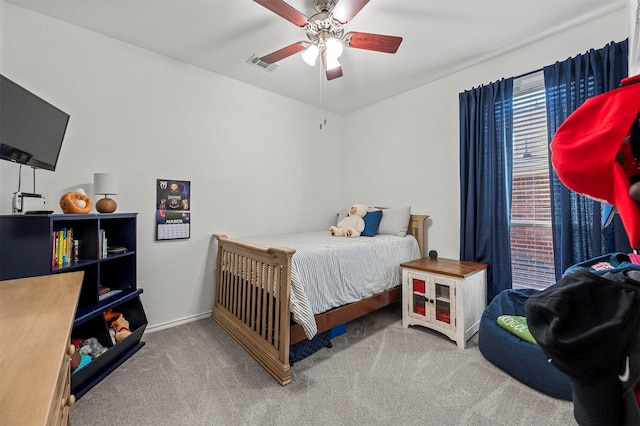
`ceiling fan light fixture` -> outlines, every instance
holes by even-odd
[[[327,52],[327,56],[330,58],[334,58],[337,60],[341,55],[343,53],[344,47],[343,43],[339,40],[333,37],[331,37],[326,40],[325,44]]]
[[[318,57],[320,56],[327,81],[343,76],[342,69],[339,59],[345,47],[395,54],[402,41],[402,37],[352,31],[345,33],[344,29],[370,0],[312,0],[316,14],[308,17],[289,4],[287,0],[253,0],[257,3],[305,31],[308,41],[299,41],[260,58],[260,63],[272,64],[301,52],[302,59],[310,66],[314,67]]]
[[[313,43],[308,46],[306,50],[301,53],[301,56],[305,63],[310,66],[314,67],[319,53],[319,48],[317,44]]]
[[[340,61],[339,63],[338,57],[333,57],[327,54],[326,59],[326,69],[327,71],[332,70],[341,66]]]

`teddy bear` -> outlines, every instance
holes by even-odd
[[[368,206],[360,204],[354,204],[349,210],[348,216],[344,218],[335,226],[331,226],[329,229],[331,235],[335,236],[358,237],[364,231],[365,225],[363,218],[367,211]]]
[[[122,315],[111,323],[111,327],[115,330],[115,338],[116,342],[120,342],[130,335],[132,334],[129,328],[129,323]]]
[[[105,319],[109,325],[110,329],[110,334],[112,334],[112,342],[115,338],[116,343],[121,341],[132,334],[129,328],[129,323],[124,317],[122,313],[112,311],[112,309],[107,309],[103,314]]]

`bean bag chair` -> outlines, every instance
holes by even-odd
[[[496,323],[499,316],[504,315],[525,316],[524,302],[532,295],[540,291],[533,289],[508,289],[499,293],[485,309],[481,318],[478,335],[479,348],[484,357],[492,363],[523,383],[550,396],[565,400],[572,400],[572,392],[570,378],[558,369],[548,361],[540,346],[527,342]]]

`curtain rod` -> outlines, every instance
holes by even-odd
[[[534,70],[523,74],[521,74],[517,76],[512,77],[513,79],[522,78],[538,72],[543,70],[543,68],[539,68],[541,69]]]

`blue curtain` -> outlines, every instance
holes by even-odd
[[[563,273],[568,267],[608,252],[618,251],[630,253],[629,240],[624,233],[619,217],[615,217],[611,226],[603,231],[600,203],[569,190],[562,184],[551,166],[553,229],[556,279],[560,279]],[[546,96],[549,143],[563,121],[588,98],[618,87],[622,78],[626,77],[628,72],[628,40],[618,43],[611,43],[599,50],[592,49],[583,54],[543,68]]]
[[[512,113],[513,79],[509,78],[463,92],[459,94],[460,132],[460,183],[461,187],[460,204],[461,208],[460,243],[460,259],[488,263],[487,290],[488,302],[504,289],[511,288],[511,274],[510,233],[512,150]]]

